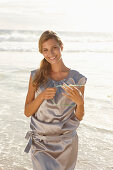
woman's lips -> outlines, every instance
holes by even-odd
[[[56,57],[57,56],[49,58],[50,60],[54,60]]]

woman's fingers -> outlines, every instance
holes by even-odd
[[[75,89],[71,86],[70,88],[70,85],[63,84],[62,88],[67,92],[71,93],[72,95]]]
[[[68,88],[63,87],[63,89],[67,92],[71,94],[73,94],[73,90],[71,90]]]
[[[57,89],[58,88],[54,87],[52,88],[46,88],[42,93],[44,99],[50,99],[54,97],[56,93]]]
[[[57,90],[57,88],[55,87],[53,88],[47,88],[47,91],[50,92],[56,92]]]

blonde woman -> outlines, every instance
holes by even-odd
[[[31,155],[33,166],[33,170],[74,170],[76,164],[78,151],[78,137],[76,129],[77,129],[84,115],[84,89],[87,78],[79,72],[70,68],[66,67],[64,63],[62,58],[63,44],[61,40],[57,34],[52,31],[48,30],[43,32],[39,40],[39,51],[44,57],[40,64],[40,67],[36,69],[31,71],[27,96],[26,97],[24,114],[28,117],[31,117],[30,125],[31,131],[28,131],[26,135],[26,139],[29,139],[28,145],[26,147],[24,151],[28,153],[31,147]]]

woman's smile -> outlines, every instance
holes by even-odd
[[[54,60],[57,56],[53,57],[49,57],[50,60]]]

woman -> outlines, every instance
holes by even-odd
[[[31,71],[28,91],[25,104],[25,108],[24,113],[27,117],[31,117],[31,121],[30,125],[31,131],[27,132],[26,139],[30,138],[28,144],[25,149],[25,152],[29,153],[31,147],[31,156],[34,170],[74,170],[76,164],[78,149],[78,136],[76,130],[80,123],[83,118],[84,112],[84,86],[87,80],[88,79],[77,71],[72,69],[65,66],[61,57],[63,49],[63,44],[61,40],[55,32],[47,30],[41,36],[39,40],[39,51],[44,57],[40,64],[40,68]]]

